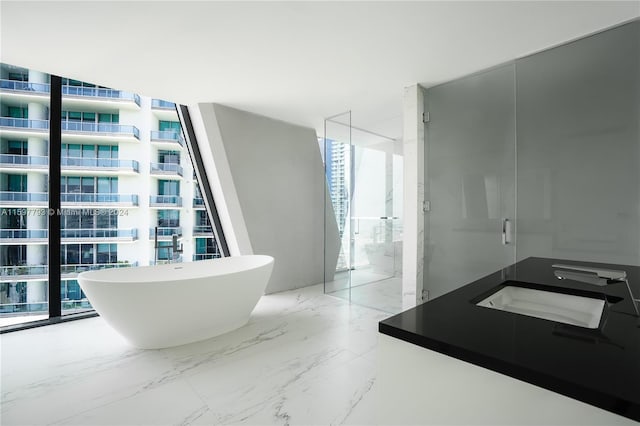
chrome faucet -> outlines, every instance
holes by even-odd
[[[577,265],[553,264],[552,267],[563,269],[554,271],[554,275],[559,279],[569,279],[586,283],[598,286],[605,286],[611,284],[625,282],[635,313],[635,316],[640,317],[638,305],[639,300],[634,297],[628,281],[626,272],[621,270],[613,270],[589,267],[585,266]]]

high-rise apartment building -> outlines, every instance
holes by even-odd
[[[350,191],[349,184],[350,179],[347,175],[350,169],[349,165],[351,153],[351,145],[331,140],[326,140],[327,148],[327,176],[331,200],[334,208],[340,236],[343,235],[348,214],[349,204],[349,195]]]
[[[220,257],[181,130],[174,103],[70,79],[63,79],[61,178],[61,220],[62,310],[68,313],[91,309],[76,280],[78,272],[99,268],[140,266],[169,261],[193,261]],[[47,238],[49,145],[49,75],[5,64],[0,65],[0,325],[35,319],[47,314]],[[173,235],[179,236],[183,250],[180,254],[173,251]]]
[[[349,206],[351,190],[350,184],[351,180],[349,174],[351,169],[350,164],[352,153],[352,148],[350,144],[345,143],[329,139],[324,140],[325,145],[324,154],[325,168],[330,198],[336,218],[340,239],[344,238],[345,228],[349,233],[348,228]],[[345,246],[343,245],[340,250],[337,263],[337,270],[343,270],[347,268],[347,261],[348,253],[345,253]]]

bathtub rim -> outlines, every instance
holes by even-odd
[[[136,267],[118,268],[108,268],[82,272],[76,278],[82,287],[81,281],[93,284],[115,284],[136,283],[143,284],[166,283],[173,283],[177,281],[185,281],[210,277],[216,277],[234,274],[265,267],[272,264],[276,261],[272,256],[266,255],[242,255],[240,256],[232,256],[214,259],[210,259],[194,262],[172,263],[157,265],[148,265]],[[186,277],[181,277],[173,273],[177,266],[190,265],[198,264],[198,268],[202,268],[209,264],[214,264],[222,262],[237,262],[239,258],[255,260],[253,262],[249,262],[243,267],[236,267],[232,269],[226,268],[213,268],[209,269],[204,273]],[[140,270],[152,270],[157,273],[152,277],[148,276],[143,279],[134,279],[130,273],[134,268],[139,275]],[[166,270],[172,274],[161,274]]]

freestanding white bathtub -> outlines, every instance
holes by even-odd
[[[272,271],[274,258],[262,255],[249,255],[193,262],[129,268],[90,271],[79,274],[78,282],[96,311],[117,331],[136,347],[150,349],[170,347],[207,339],[233,330],[246,324],[253,309],[264,292]]]

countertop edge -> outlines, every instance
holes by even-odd
[[[640,405],[636,403],[566,381],[553,376],[510,363],[447,343],[436,340],[388,325],[381,321],[379,325],[379,332],[398,339],[460,360],[528,383],[625,417],[640,422]]]

